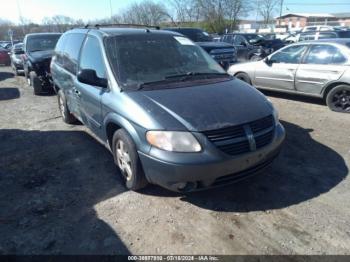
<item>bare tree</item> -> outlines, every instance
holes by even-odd
[[[198,1],[196,0],[171,0],[170,3],[171,8],[173,8],[175,13],[176,21],[180,23],[189,22],[198,22],[200,16],[199,9]]]
[[[52,17],[45,17],[42,21],[42,25],[45,27],[46,31],[53,32],[62,32],[62,33],[75,26],[84,24],[83,23],[82,19],[77,21],[70,17],[62,15],[56,15]]]
[[[239,18],[244,16],[247,15],[251,6],[249,0],[226,0],[224,1],[225,9],[225,16],[227,19],[229,23],[228,28],[227,28],[229,32],[233,31],[233,30],[236,25]]]
[[[200,11],[200,16],[202,20],[206,23],[209,30],[209,31],[214,32],[223,32],[223,31],[225,27],[225,17],[224,8],[225,0],[197,0],[198,4],[198,7]]]
[[[266,25],[270,23],[272,21],[273,15],[276,12],[281,0],[259,0],[257,3],[258,6],[257,7],[259,13],[263,18],[264,24]]]
[[[139,3],[133,3],[118,16],[114,16],[115,19],[124,23],[140,24],[151,25],[159,25],[160,23],[170,19],[173,20],[167,9],[163,4],[154,2],[150,0],[146,0]]]

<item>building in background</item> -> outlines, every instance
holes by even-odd
[[[276,25],[288,27],[288,29],[301,29],[302,27],[316,25],[320,25],[343,26],[350,26],[350,13],[289,13],[282,16],[276,18]]]

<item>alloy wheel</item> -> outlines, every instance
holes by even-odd
[[[333,95],[332,103],[335,108],[344,112],[350,112],[350,90],[340,90]]]
[[[132,177],[131,160],[129,153],[126,147],[124,142],[122,140],[118,140],[116,150],[117,162],[119,167],[122,172],[123,175],[127,181],[131,180]]]

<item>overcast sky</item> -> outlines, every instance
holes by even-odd
[[[0,18],[7,19],[17,23],[19,16],[19,11],[17,5],[18,2],[22,16],[34,22],[40,23],[44,17],[52,16],[57,14],[69,16],[78,19],[80,18],[86,21],[97,18],[104,18],[110,16],[110,0],[0,0]],[[337,12],[350,12],[350,0],[284,0],[285,4],[283,13],[296,12],[312,12],[316,13]],[[142,1],[140,0],[111,0],[112,5],[112,9],[114,13],[124,9],[129,3]],[[249,16],[251,18],[255,18],[256,13],[253,9]],[[166,4],[167,0],[155,0]],[[252,3],[257,0],[251,0]]]

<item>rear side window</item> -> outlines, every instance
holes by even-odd
[[[55,52],[63,52],[67,37],[65,36],[67,35],[63,35],[58,41],[55,48]]]
[[[336,49],[336,47],[329,45],[315,45],[310,48],[310,49],[309,53],[306,58],[305,63],[310,64],[342,64],[346,62],[347,60],[337,47]]]
[[[100,44],[97,38],[90,36],[88,36],[83,46],[81,53],[80,68],[83,69],[92,69],[96,71],[97,76],[101,78],[105,78],[106,76],[105,67],[102,55]]]
[[[66,41],[64,49],[64,67],[65,67],[67,71],[71,72],[72,74],[76,74],[77,70],[78,62],[78,60],[80,49],[84,40],[85,36],[84,34],[72,33],[74,34],[68,34],[66,38]]]
[[[294,45],[296,46],[291,46],[284,49],[278,52],[271,56],[270,60],[274,62],[275,63],[281,63],[298,64],[300,63],[303,56],[307,48],[307,46],[305,45]]]
[[[233,41],[233,36],[231,35],[225,35],[223,38],[223,42],[232,43]]]
[[[324,39],[337,38],[337,37],[336,33],[319,33],[319,35],[318,39]]]
[[[245,43],[245,39],[241,36],[240,35],[236,35],[234,40],[234,44],[237,45],[243,45]]]
[[[64,62],[64,59],[63,55],[64,49],[66,43],[67,37],[67,35],[63,35],[59,40],[55,48],[56,62],[57,63],[61,66],[63,66]]]

